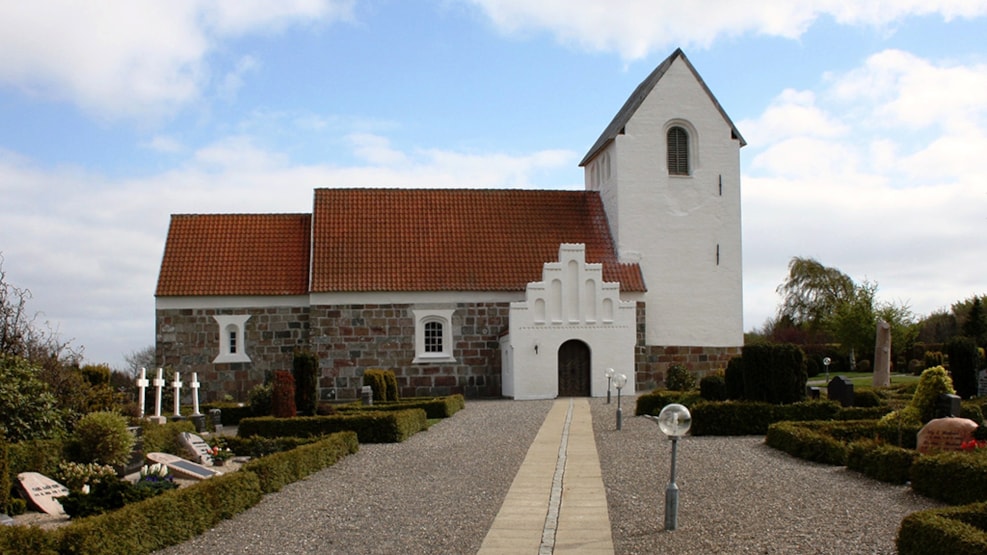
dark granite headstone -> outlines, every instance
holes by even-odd
[[[937,400],[934,414],[934,418],[940,418],[959,417],[961,414],[961,400],[959,396],[950,394],[940,394]]]
[[[835,376],[829,383],[827,387],[828,397],[830,400],[838,402],[844,407],[849,407],[853,405],[854,397],[854,387],[852,382],[847,378],[843,376]]]

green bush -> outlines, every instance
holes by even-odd
[[[942,366],[938,366],[924,370],[919,379],[911,404],[918,412],[921,422],[926,423],[934,418],[937,401],[941,394],[955,394],[952,381],[946,370]]]
[[[426,412],[420,408],[394,411],[376,411],[328,416],[300,417],[285,419],[269,417],[248,418],[241,421],[237,432],[240,437],[260,436],[269,438],[286,436],[303,437],[326,435],[342,431],[353,431],[357,433],[360,443],[390,443],[403,441],[412,435],[427,428]]]
[[[854,391],[853,407],[877,407],[882,404],[882,400],[876,392],[870,389],[862,389]]]
[[[54,555],[59,555],[57,536],[37,526],[0,526],[0,553],[9,554]]]
[[[770,344],[745,345],[742,350],[744,391],[744,399],[779,404],[795,403],[804,399],[807,379],[806,367],[803,352],[796,346],[789,344],[780,345]]]
[[[358,451],[359,447],[356,432],[341,432],[330,435],[319,441],[250,461],[242,469],[256,474],[259,478],[261,491],[267,493],[279,491],[284,485],[298,480],[334,464],[343,457]]]
[[[768,403],[745,401],[728,401],[724,402],[706,402],[698,403],[690,409],[692,416],[692,426],[690,431],[692,435],[765,435],[770,424],[780,421],[832,420],[839,412],[839,404],[829,401],[808,401],[787,405],[776,405]]]
[[[8,449],[8,445],[2,432],[0,432],[0,513],[10,513],[12,480],[10,468]]]
[[[685,365],[677,364],[673,364],[668,367],[665,380],[666,388],[673,391],[689,391],[696,388],[696,379]]]
[[[305,416],[315,416],[318,402],[318,381],[319,363],[317,355],[309,351],[296,351],[293,356],[293,362],[292,371],[295,382],[295,403],[299,414]]]
[[[943,353],[938,351],[926,351],[923,357],[924,367],[925,369],[932,368],[936,366],[943,366],[945,361]]]
[[[378,369],[369,369],[364,372],[363,381],[363,386],[370,386],[372,390],[374,402],[389,402],[398,401],[398,393],[396,376],[393,371]]]
[[[0,430],[11,443],[25,440],[58,438],[64,434],[63,414],[58,408],[55,395],[50,392],[47,384],[38,377],[39,369],[32,366],[27,360],[14,356],[0,353]]]
[[[250,409],[250,416],[269,416],[272,414],[271,405],[273,392],[271,384],[257,384],[248,393],[248,402]]]
[[[141,427],[142,449],[144,453],[157,452],[163,452],[178,455],[183,454],[184,447],[179,441],[179,436],[182,432],[195,433],[195,428],[193,422],[186,420],[173,421],[162,424],[144,420],[139,423]]]
[[[848,448],[846,465],[849,469],[860,472],[873,479],[894,484],[905,484],[910,478],[910,470],[914,460],[920,455],[913,449],[907,449],[885,444],[872,440],[861,440],[850,443]]]
[[[237,425],[242,418],[255,416],[253,407],[234,402],[213,402],[203,405],[201,409],[207,415],[210,409],[219,409],[221,412],[221,424],[227,426],[232,426]],[[268,413],[262,416],[270,416],[271,412],[268,409]]]
[[[968,337],[957,336],[949,340],[945,346],[949,362],[949,370],[957,395],[964,399],[968,399],[976,396],[978,391],[977,374],[979,359],[978,349],[974,340]]]
[[[947,553],[951,555],[981,555],[987,552],[987,503],[975,503],[969,505],[920,511],[907,515],[903,520],[899,529],[896,541],[897,552],[901,555],[925,555],[933,553]]]
[[[724,373],[727,397],[730,400],[742,400],[744,396],[743,361],[741,356],[736,356],[730,359]]]
[[[635,416],[646,415],[658,415],[662,408],[667,405],[675,403],[690,407],[700,400],[696,391],[685,392],[681,392],[665,390],[656,390],[639,396],[636,403]]]
[[[31,440],[8,444],[8,455],[10,476],[12,480],[16,479],[16,475],[22,472],[32,471],[51,476],[57,471],[58,466],[64,459],[64,441],[59,439],[49,440]]]
[[[417,399],[385,404],[376,404],[372,406],[366,406],[358,404],[341,405],[336,409],[336,413],[345,413],[382,411],[405,410],[415,408],[425,410],[427,419],[442,419],[450,417],[465,407],[465,398],[460,394],[429,399]]]
[[[807,426],[802,426],[793,422],[783,421],[771,424],[768,428],[765,439],[765,444],[799,458],[815,462],[834,465],[845,465],[847,454],[847,448],[846,444],[827,434],[818,431]]]
[[[699,382],[700,390],[700,395],[704,400],[713,401],[724,401],[728,399],[728,396],[725,377],[722,373],[715,373],[703,377]]]
[[[982,501],[987,501],[987,452],[947,452],[919,457],[912,466],[910,476],[913,490],[922,495],[956,505]]]
[[[129,462],[132,449],[135,442],[135,437],[128,429],[127,419],[121,415],[111,412],[94,412],[84,416],[77,422],[70,441],[72,451],[78,454],[79,462],[93,462],[114,466],[121,466]]]

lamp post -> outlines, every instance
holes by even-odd
[[[830,379],[829,371],[829,367],[831,363],[832,362],[830,357],[825,357],[822,361],[824,365],[826,373],[826,379],[827,385],[829,382],[829,377]]]
[[[627,378],[625,374],[619,374],[612,379],[617,390],[617,400],[616,423],[616,429],[621,431],[622,427],[621,391],[623,386],[625,385]]]
[[[608,385],[607,388],[607,404],[611,404],[611,382],[614,376],[614,368],[607,368],[604,374],[606,375]]]
[[[672,440],[671,467],[670,481],[666,489],[665,506],[665,531],[675,530],[677,526],[677,514],[679,489],[675,482],[676,474],[677,440],[688,431],[691,425],[691,415],[688,409],[680,404],[669,404],[663,408],[657,417],[650,415],[645,416],[657,424],[662,432]]]

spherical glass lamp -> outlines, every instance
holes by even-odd
[[[657,423],[662,432],[667,436],[676,438],[685,435],[691,427],[691,415],[688,409],[684,406],[680,404],[669,404],[662,409],[657,418]]]

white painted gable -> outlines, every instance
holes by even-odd
[[[563,343],[572,340],[582,341],[590,348],[590,395],[606,396],[607,382],[604,372],[609,367],[630,377],[622,393],[634,393],[634,351],[636,336],[636,302],[620,300],[620,283],[604,282],[602,275],[602,264],[585,262],[585,244],[561,244],[558,261],[545,263],[541,281],[528,283],[524,300],[510,304],[509,334],[502,343],[502,380],[504,396],[519,399],[535,399],[556,398],[559,393],[559,350]]]

